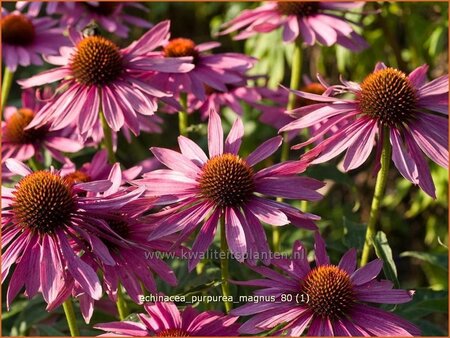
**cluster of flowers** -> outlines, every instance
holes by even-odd
[[[305,254],[301,259],[264,259],[261,266],[247,252],[270,253],[263,223],[278,227],[290,224],[314,232],[319,218],[273,198],[313,201],[320,200],[323,182],[300,176],[310,165],[325,162],[347,150],[343,164],[346,171],[363,165],[375,145],[379,164],[383,142],[391,142],[393,162],[403,176],[434,197],[434,185],[423,154],[445,168],[448,162],[448,120],[448,76],[426,82],[427,65],[418,68],[408,75],[379,63],[361,84],[342,80],[342,85],[309,82],[301,91],[294,91],[299,98],[297,108],[284,115],[289,92],[248,85],[254,79],[246,74],[257,61],[243,54],[210,52],[219,42],[198,43],[186,38],[170,39],[170,21],[153,24],[125,13],[126,7],[146,8],[138,4],[101,2],[47,3],[47,15],[59,15],[58,20],[39,15],[42,3],[18,2],[14,13],[2,9],[2,42],[4,63],[11,73],[19,66],[42,65],[42,59],[56,67],[18,82],[23,89],[22,107],[5,107],[2,125],[2,178],[11,183],[15,175],[24,176],[16,183],[2,187],[2,282],[10,276],[6,299],[8,307],[23,288],[29,299],[41,292],[50,312],[71,297],[78,299],[83,317],[89,322],[96,302],[105,293],[115,302],[122,287],[137,304],[144,289],[157,294],[155,275],[173,286],[178,282],[171,268],[156,256],[148,259],[147,251],[178,252],[195,232],[191,251],[203,253],[209,248],[221,224],[230,251],[238,257],[247,257],[247,266],[265,278],[235,283],[260,287],[254,295],[309,294],[309,303],[267,302],[245,305],[226,315],[211,311],[200,313],[189,306],[180,313],[173,303],[157,303],[144,306],[150,317],[139,313],[139,322],[97,324],[98,328],[117,335],[164,336],[256,334],[282,326],[276,332],[298,337],[307,329],[309,335],[419,335],[418,328],[393,314],[364,303],[400,304],[412,300],[412,291],[393,289],[392,282],[376,279],[383,266],[379,258],[356,270],[356,249],[349,250],[337,265],[330,263],[323,239],[315,232],[316,265],[311,268]],[[242,29],[236,40],[283,27],[283,38],[287,43],[301,37],[306,44],[341,45],[355,51],[368,46],[340,14],[351,8],[361,7],[364,3],[272,3],[244,12],[224,26],[223,34]],[[91,162],[77,168],[64,153],[75,153],[86,147],[97,147],[111,135],[110,151],[116,147],[119,130],[128,138],[141,132],[161,132],[162,119],[155,115],[159,103],[165,112],[199,112],[204,120],[208,119],[208,154],[185,135],[178,138],[180,152],[156,147],[150,148],[158,164],[145,162],[124,171],[103,149],[97,152]],[[297,161],[284,161],[267,167],[260,164],[278,150],[284,140],[278,135],[266,141],[245,158],[238,155],[245,129],[239,116],[225,139],[219,113],[222,106],[230,106],[238,115],[242,115],[241,100],[262,111],[261,120],[287,133],[310,128],[311,138],[293,149],[298,149],[314,143],[314,147]],[[127,37],[130,23],[149,30],[142,37],[121,50],[114,41],[99,34],[96,29],[83,29],[93,19],[104,29],[121,37]],[[46,154],[61,164],[61,169],[44,168]],[[295,242],[293,253],[306,252],[301,242]],[[187,265],[192,272],[200,258],[192,258]],[[239,315],[253,317],[241,325],[236,322]],[[57,82],[56,90],[46,85]],[[22,162],[29,161],[32,170]]]

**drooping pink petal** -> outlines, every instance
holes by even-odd
[[[392,145],[392,159],[395,165],[401,174],[407,179],[413,183],[418,184],[418,172],[416,164],[411,156],[402,143],[403,143],[400,133],[398,130],[394,128],[390,130],[390,141]]]
[[[145,325],[139,323],[128,321],[121,322],[115,322],[95,324],[94,328],[118,334],[118,336],[126,335],[133,336],[141,336],[143,337],[148,335]]]
[[[69,243],[62,232],[58,231],[57,230],[56,234],[58,238],[59,248],[60,246],[63,255],[67,262],[67,268],[73,277],[80,285],[86,292],[91,297],[97,300],[101,298],[102,292],[101,286],[98,277],[92,268],[87,264],[80,259],[73,251]]]
[[[184,173],[187,177],[196,178],[198,173],[200,172],[200,168],[193,163],[193,162],[183,155],[179,153],[169,149],[154,147],[150,148],[150,149],[154,155],[159,161],[172,170]]]
[[[222,155],[223,153],[223,130],[220,118],[215,110],[211,110],[209,115],[208,128],[208,141],[209,157],[211,158],[215,156]]]
[[[448,120],[438,116],[433,116],[428,119],[426,124],[424,121],[414,121],[417,123],[411,123],[409,126],[411,134],[421,149],[428,157],[441,166],[448,169],[449,160],[448,149]],[[436,132],[441,129],[443,129],[441,133]]]
[[[48,303],[52,303],[64,286],[64,278],[62,274],[64,266],[62,266],[57,253],[54,249],[58,247],[50,236],[44,236],[41,243],[40,262],[40,273],[41,289],[44,300]]]
[[[28,88],[35,87],[61,80],[62,79],[70,74],[69,68],[65,67],[60,67],[62,68],[57,68],[46,71],[43,72],[28,79],[20,80],[16,81],[24,88]]]
[[[315,242],[314,246],[315,254],[316,265],[319,266],[324,265],[328,265],[330,264],[330,260],[327,254],[326,249],[325,242],[318,232],[316,232],[314,238],[315,236]]]
[[[344,160],[343,166],[345,171],[351,170],[357,168],[365,162],[369,156],[373,148],[375,141],[375,136],[378,130],[378,127],[374,119],[373,123],[368,124],[362,128],[363,131],[361,137],[357,139],[354,143],[349,146],[345,155]]]
[[[381,336],[420,336],[421,332],[417,327],[398,316],[388,312],[361,304],[356,304],[351,315],[352,321],[359,326],[368,328],[374,335]]]
[[[255,187],[255,191],[268,195],[277,197],[281,197],[291,199],[297,199],[315,201],[320,200],[323,196],[315,190],[315,187],[309,187],[303,184],[305,183],[304,178],[294,176],[290,177],[268,177],[260,179],[256,182]],[[319,188],[325,185],[318,181],[316,182],[320,184]]]
[[[284,25],[283,34],[283,41],[286,42],[291,42],[295,40],[298,36],[300,30],[298,20],[296,16],[290,16]]]
[[[7,159],[5,162],[6,167],[13,173],[22,176],[26,176],[32,173],[31,169],[23,163],[17,160],[10,158],[12,159]]]
[[[269,204],[263,199],[256,197],[250,201],[247,205],[249,209],[260,221],[276,226],[281,226],[290,223],[285,213],[273,206]]]
[[[383,289],[379,290],[374,290],[370,288],[366,288],[368,289],[357,290],[357,296],[359,300],[376,303],[393,304],[400,304],[408,302],[412,300],[412,295],[410,291],[404,290],[400,290],[396,289],[390,290]]]
[[[205,252],[212,242],[217,229],[218,219],[219,221],[220,212],[216,210],[209,218],[202,227],[199,233],[196,238],[192,247],[192,252],[197,254],[189,261],[188,266],[189,271],[192,271],[200,260],[201,256],[197,253],[201,253]]]
[[[208,159],[206,155],[203,151],[196,143],[189,139],[183,136],[179,136],[178,139],[178,143],[181,151],[184,156],[185,156],[198,166],[201,167],[208,161]]]

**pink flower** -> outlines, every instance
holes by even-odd
[[[203,102],[206,98],[206,86],[218,91],[227,92],[227,85],[233,85],[241,83],[244,79],[244,73],[253,66],[256,60],[243,54],[235,53],[229,53],[207,54],[206,52],[221,45],[217,42],[208,42],[196,45],[192,40],[184,38],[175,38],[164,44],[164,52],[165,57],[193,57],[193,67],[191,71],[181,74],[158,74],[151,76],[149,80],[164,86],[168,91],[176,93],[180,92],[190,93]]]
[[[96,272],[78,256],[82,252],[95,257],[107,265],[116,265],[102,239],[120,239],[114,231],[96,218],[98,214],[118,210],[128,203],[138,198],[144,189],[123,190],[111,195],[99,197],[83,197],[80,191],[100,193],[110,188],[115,182],[104,180],[74,184],[61,176],[59,172],[54,170],[33,172],[21,162],[10,159],[5,162],[12,173],[24,176],[13,188],[2,187],[2,242],[4,250],[2,257],[2,282],[7,277],[13,264],[16,263],[9,283],[6,299],[7,307],[24,286],[29,299],[41,292],[50,309],[71,295],[64,290],[72,290],[66,284],[75,281],[84,292],[94,299],[100,299],[102,291]]]
[[[98,212],[96,221],[104,228],[111,229],[111,233],[103,236],[102,241],[108,250],[102,254],[116,263],[113,265],[107,264],[101,259],[90,253],[85,254],[80,258],[95,271],[100,270],[105,291],[111,301],[116,302],[119,283],[135,303],[142,304],[140,297],[144,294],[142,287],[154,294],[157,292],[155,276],[159,277],[166,283],[172,286],[177,284],[176,276],[170,267],[162,259],[162,252],[168,252],[175,257],[179,255],[181,247],[173,247],[175,239],[173,236],[147,242],[147,238],[154,229],[155,225],[140,220],[141,213],[153,205],[157,198],[139,198],[128,203],[120,209],[103,210]],[[80,301],[80,310],[87,324],[93,315],[95,299],[81,288],[75,279],[70,283],[67,277],[67,286],[62,294],[71,294]],[[102,193],[103,196],[115,194],[126,188],[118,184],[126,173],[121,174],[120,167],[115,165],[108,176],[110,181],[118,182]],[[63,177],[66,181],[73,182],[78,175],[81,179],[81,170]],[[79,252],[83,251],[83,246],[74,248]]]
[[[290,205],[274,201],[261,195],[316,201],[322,197],[316,190],[322,187],[323,183],[312,179],[295,175],[306,169],[307,163],[297,161],[280,163],[258,171],[254,169],[256,165],[270,156],[279,148],[282,142],[281,137],[275,137],[265,142],[245,159],[241,158],[238,154],[244,131],[242,121],[237,118],[224,144],[222,125],[218,115],[213,109],[210,113],[208,128],[208,138],[209,158],[194,142],[183,136],[178,137],[181,154],[172,150],[154,147],[150,149],[156,158],[168,168],[145,173],[143,178],[132,183],[146,186],[146,196],[160,196],[171,208],[150,216],[159,219],[159,225],[149,237],[153,239],[181,231],[178,243],[185,239],[204,221],[191,250],[197,253],[205,252],[213,240],[219,220],[223,216],[225,220],[226,237],[230,250],[241,263],[247,255],[249,262],[256,262],[252,254],[261,253],[260,257],[265,257],[262,262],[269,263],[269,250],[265,233],[261,222],[277,226],[291,224],[308,229],[317,229],[313,221],[319,219],[317,216],[303,213]],[[189,269],[193,269],[202,255],[196,255],[189,263]]]
[[[415,69],[408,76],[399,70],[387,67],[382,63],[378,63],[374,71],[360,84],[342,80],[343,85],[330,86],[325,95],[317,95],[299,91],[293,91],[300,97],[320,102],[300,109],[296,112],[306,115],[284,126],[280,131],[298,130],[324,121],[322,126],[311,139],[298,146],[304,146],[316,141],[338,123],[342,125],[339,131],[327,138],[306,154],[304,158],[311,160],[313,164],[326,162],[347,150],[343,164],[345,170],[355,169],[367,160],[375,144],[377,148],[376,166],[378,170],[385,131],[392,146],[392,160],[402,175],[429,195],[435,198],[435,189],[428,166],[422,153],[444,168],[448,167],[448,116],[448,75],[442,76],[426,84],[426,74],[428,66],[424,65]],[[347,92],[354,94],[354,98],[340,98],[327,95]]]
[[[35,156],[39,161],[43,161],[43,151],[48,150],[52,157],[60,162],[67,162],[67,159],[62,152],[67,152],[72,153],[77,152],[83,148],[83,143],[74,137],[74,126],[69,126],[59,131],[50,131],[48,125],[44,125],[40,127],[27,128],[37,111],[45,104],[36,98],[33,90],[26,90],[22,92],[22,107],[18,109],[15,107],[5,107],[4,114],[6,120],[1,122],[2,134],[2,162],[6,161],[9,157],[21,161],[25,161]],[[44,92],[44,98],[52,94],[48,87]]]
[[[17,10],[11,13],[2,7],[1,20],[2,53],[4,62],[7,68],[12,72],[16,71],[18,65],[24,66],[35,65],[43,65],[41,55],[53,55],[57,54],[60,47],[69,44],[69,40],[63,36],[63,28],[56,27],[59,22],[48,17],[36,17],[36,15],[24,14]]]
[[[244,111],[241,103],[245,103],[259,110],[263,114],[267,111],[272,109],[272,106],[261,103],[264,101],[268,101],[272,104],[271,100],[274,95],[272,90],[264,87],[253,87],[246,84],[246,79],[241,84],[231,85],[227,85],[227,91],[224,92],[216,90],[210,87],[206,87],[207,96],[204,102],[198,99],[193,95],[188,95],[189,113],[198,110],[203,120],[204,119],[208,118],[210,110],[214,110],[220,112],[224,107],[228,107],[235,113],[240,116],[242,116]]]
[[[343,256],[338,265],[331,264],[322,238],[316,232],[315,239],[315,255],[316,267],[310,268],[305,249],[299,241],[295,242],[292,252],[292,259],[282,259],[271,261],[278,271],[263,267],[250,267],[265,278],[236,283],[240,285],[263,287],[253,293],[260,296],[273,297],[274,301],[269,302],[249,303],[231,311],[232,315],[245,316],[252,315],[254,316],[240,327],[240,333],[255,334],[272,329],[285,322],[287,324],[274,335],[280,335],[284,330],[287,336],[300,336],[307,330],[306,336],[420,336],[420,330],[414,325],[391,313],[364,303],[399,304],[411,301],[414,292],[393,288],[393,284],[388,280],[376,280],[383,266],[382,260],[377,259],[356,270],[356,249],[351,249]]]
[[[75,26],[80,31],[93,21],[110,33],[112,33],[122,38],[128,37],[129,31],[128,24],[147,29],[153,26],[149,21],[127,14],[125,10],[127,7],[136,8],[143,13],[147,13],[148,9],[145,5],[135,2],[91,1],[81,2],[64,3],[58,7],[57,12],[63,14],[61,21],[68,26]]]
[[[161,259],[163,252],[170,252],[170,255],[177,256],[181,248],[172,248],[175,238],[165,238],[148,242],[147,237],[155,226],[141,221],[131,212],[121,212],[101,215],[101,219],[121,238],[117,241],[104,241],[115,264],[113,267],[89,255],[84,258],[90,266],[98,268],[102,273],[103,285],[110,300],[117,302],[117,295],[119,283],[133,301],[138,304],[142,304],[143,288],[154,294],[158,293],[155,277],[161,278],[163,282],[173,287],[177,284],[177,279],[170,266]],[[94,299],[84,292],[79,292],[74,295],[79,299],[82,312],[86,322],[90,320],[94,310]],[[145,199],[143,203],[149,204],[149,200]],[[133,210],[133,205],[126,208]],[[138,203],[139,199],[133,202]]]
[[[85,183],[93,181],[109,179],[113,180],[115,183],[109,191],[113,193],[117,187],[124,185],[126,181],[134,179],[142,172],[142,166],[135,166],[122,171],[118,165],[119,164],[113,165],[109,164],[107,158],[107,151],[103,149],[95,153],[91,161],[92,162],[84,163],[78,170],[74,163],[66,163],[60,171],[61,176],[75,184],[78,183]]]
[[[313,45],[317,42],[327,46],[338,44],[354,51],[358,51],[367,47],[367,44],[363,38],[355,32],[349,23],[343,16],[348,9],[361,8],[365,2],[282,2],[271,2],[264,4],[256,9],[244,10],[239,16],[223,25],[222,35],[243,29],[244,30],[233,38],[237,40],[248,38],[259,33],[270,32],[281,27],[283,28],[283,42],[292,42],[300,36],[303,41],[308,45]]]
[[[100,336],[150,336],[173,337],[198,336],[237,336],[237,332],[239,324],[235,323],[237,317],[230,316],[214,311],[199,312],[191,306],[186,307],[181,313],[173,302],[157,302],[152,305],[143,306],[148,314],[136,314],[141,322],[132,322],[128,321],[97,324],[95,328],[108,332],[108,333]]]
[[[62,80],[61,84],[57,91],[58,95],[38,112],[31,126],[35,127],[51,122],[51,129],[57,130],[63,128],[71,123],[76,123],[80,134],[85,138],[89,137],[99,124],[99,111],[101,106],[107,123],[114,132],[125,126],[135,134],[139,134],[140,126],[138,115],[153,115],[157,107],[156,99],[171,96],[171,94],[162,91],[143,81],[141,75],[144,71],[178,72],[185,72],[191,70],[193,66],[184,62],[189,62],[190,58],[163,58],[158,52],[150,56],[146,55],[167,41],[169,32],[169,20],[157,25],[128,47],[120,50],[112,41],[100,36],[92,36],[84,37],[80,34],[71,31],[71,37],[75,45],[71,48],[62,48],[60,56],[47,57],[49,62],[61,66],[18,82],[25,88],[31,87]]]

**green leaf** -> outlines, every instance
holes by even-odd
[[[56,329],[51,326],[47,325],[35,325],[36,329],[39,330],[39,334],[43,336],[65,336],[66,334]]]
[[[398,305],[398,311],[396,311],[397,314],[409,320],[416,320],[433,314],[440,313],[447,313],[448,296],[447,291],[436,291],[426,288],[418,288],[415,293],[412,301],[407,303]]]
[[[422,335],[425,336],[446,336],[447,332],[440,327],[434,324],[427,320],[420,320],[416,321],[416,323],[420,328],[422,331]]]
[[[392,251],[390,247],[386,236],[384,232],[380,231],[376,235],[373,242],[375,250],[377,257],[381,258],[384,262],[383,266],[383,270],[386,277],[393,282],[396,288],[401,288],[397,276],[397,271],[395,263],[393,259]]]
[[[406,251],[402,253],[401,252],[400,257],[412,257],[431,264],[440,268],[446,271],[448,271],[448,256],[445,254],[438,254],[422,252],[412,251]]]

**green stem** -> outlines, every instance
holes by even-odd
[[[37,171],[43,169],[41,164],[39,162],[38,163],[34,157],[31,157],[28,161],[28,165],[33,171]]]
[[[290,89],[298,90],[300,83],[301,72],[302,66],[302,56],[300,42],[296,42],[294,47],[294,51],[291,70]],[[288,138],[288,134],[286,131],[283,135],[283,141],[281,153],[281,162],[289,160],[289,154],[290,146]],[[273,249],[276,253],[280,251],[280,232],[279,227],[274,226],[272,229],[272,239]],[[290,91],[289,95],[287,109],[288,111],[295,108],[296,95]],[[277,198],[277,201],[283,202],[283,198]]]
[[[111,164],[116,162],[116,158],[113,147],[112,131],[107,123],[106,119],[101,109],[99,113],[104,135],[102,146],[107,150],[108,154],[108,160]]]
[[[229,281],[229,272],[228,251],[228,247],[226,239],[225,228],[225,218],[223,213],[220,219],[220,235],[221,251],[220,255],[221,275],[221,280],[222,294],[225,298],[230,296]],[[232,308],[232,303],[227,300],[223,300],[227,314]]]
[[[5,67],[3,75],[2,87],[1,94],[1,109],[3,110],[7,101],[12,84],[14,76],[14,72],[10,71],[7,67]]]
[[[179,126],[179,131],[180,135],[185,136],[189,135],[188,134],[188,124],[187,103],[187,96],[185,93],[181,93],[180,96],[180,101],[182,108],[182,110],[178,112]]]
[[[389,136],[389,130],[385,127],[383,131],[384,135],[383,140],[383,145],[381,157],[381,167],[377,176],[373,198],[372,200],[371,209],[367,226],[365,241],[362,253],[361,262],[361,266],[367,265],[371,246],[373,243],[373,237],[376,231],[376,225],[378,218],[382,199],[384,194],[387,181],[391,157],[391,146]]]
[[[69,298],[63,303],[63,307],[68,324],[71,336],[73,337],[80,336],[80,334],[76,321],[76,319],[71,298]]]
[[[128,312],[127,305],[124,298],[122,291],[121,285],[119,283],[117,291],[117,300],[116,304],[119,315],[120,320],[122,321],[128,316]]]

